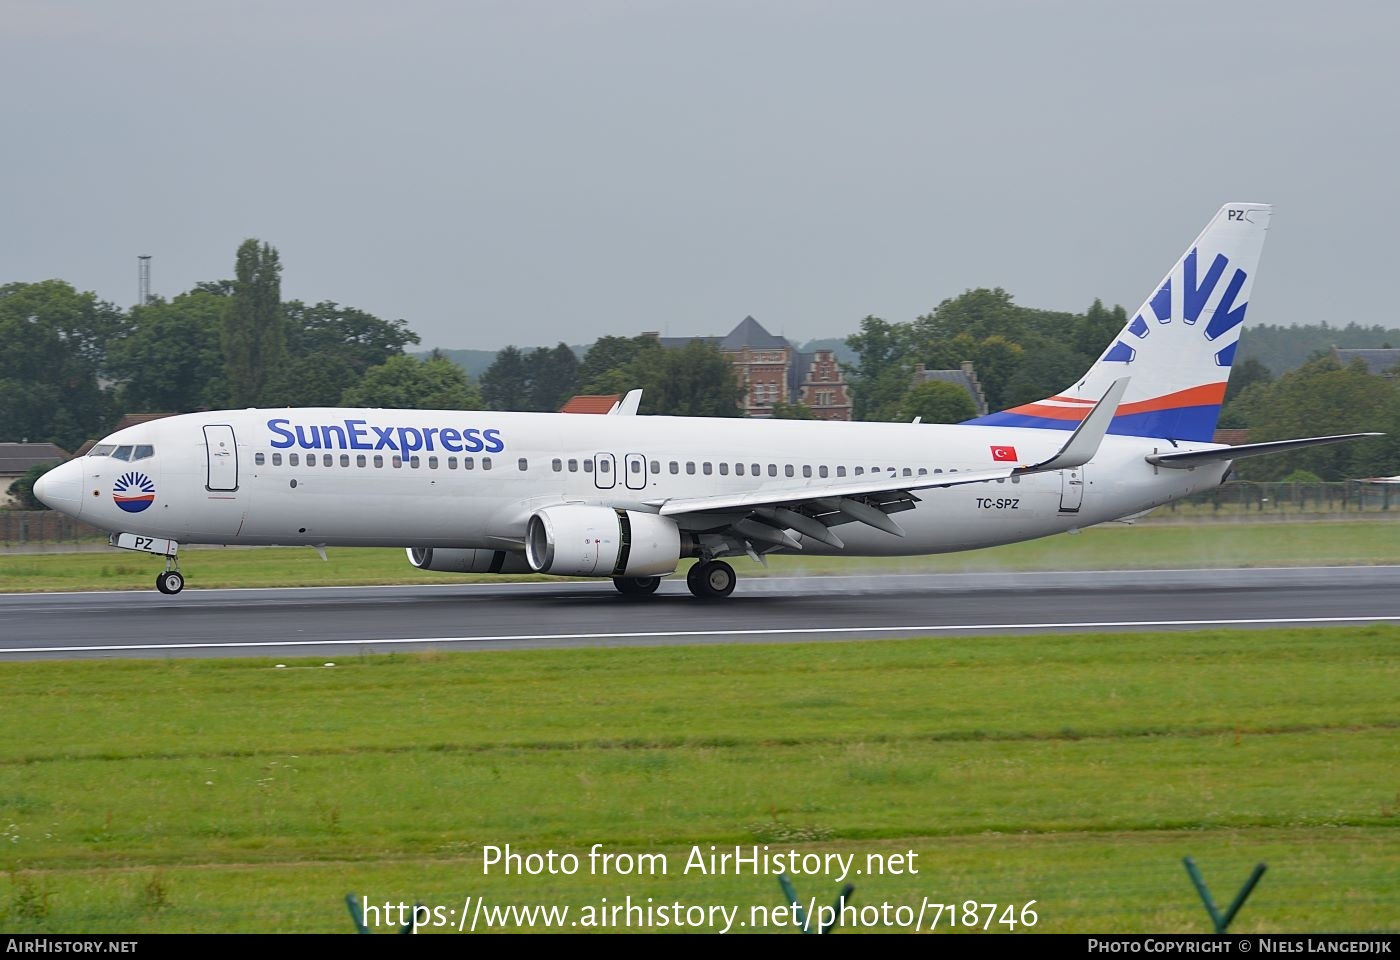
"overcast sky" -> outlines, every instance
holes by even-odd
[[[1384,293],[1396,271],[1400,152],[1400,4],[1389,2],[1166,2],[630,0],[371,0],[0,0],[0,121],[4,132],[0,282],[61,278],[126,308],[137,299],[137,254],[152,254],[153,292],[170,298],[201,281],[231,277],[237,245],[252,236],[280,250],[285,299],[331,300],[409,322],[428,348],[583,343],[603,334],[723,334],[747,314],[794,340],[849,335],[867,313],[905,322],[970,287],[1004,286],[1022,305],[1080,311],[1096,297],[1134,309],[1218,207],[1232,199],[1276,204],[1249,320],[1400,325]]]

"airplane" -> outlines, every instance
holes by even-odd
[[[953,425],[637,416],[638,390],[604,416],[484,411],[315,408],[253,409],[177,415],[120,430],[38,480],[33,491],[46,505],[111,532],[111,545],[166,558],[155,585],[165,595],[183,590],[178,548],[185,544],[304,545],[402,547],[416,568],[451,573],[537,573],[610,579],[625,598],[647,597],[686,559],[696,558],[685,579],[693,596],[711,601],[733,593],[737,574],[725,558],[790,553],[859,556],[915,555],[973,549],[1037,538],[1129,517],[1219,484],[1239,458],[1377,435],[1356,433],[1226,447],[1212,442],[1270,217],[1266,203],[1229,203],[1220,209],[1089,370],[1058,395]]]

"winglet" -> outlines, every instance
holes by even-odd
[[[1075,430],[1063,447],[1050,459],[1029,467],[1018,469],[1018,474],[1076,468],[1090,461],[1095,455],[1113,419],[1131,378],[1124,377],[1115,380],[1103,396]]]
[[[635,389],[630,391],[610,409],[609,415],[632,416],[637,415],[642,395],[642,389]]]

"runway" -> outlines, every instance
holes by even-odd
[[[606,581],[432,586],[190,590],[171,598],[152,591],[0,595],[0,660],[201,657],[325,657],[410,650],[489,650],[558,647],[851,640],[928,635],[1123,631],[1400,622],[1400,566],[1110,572],[929,574],[746,578],[728,601],[696,601],[680,579],[666,580],[654,598],[626,601]]]

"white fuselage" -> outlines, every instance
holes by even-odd
[[[132,427],[106,438],[93,454],[55,470],[45,490],[61,494],[60,508],[102,528],[192,543],[432,547],[518,549],[530,514],[544,506],[579,503],[655,512],[663,502],[751,491],[819,491],[824,486],[859,479],[985,470],[999,465],[991,448],[1012,449],[1018,463],[1035,463],[1052,456],[1068,436],[1063,431],[1004,427],[407,410],[257,409],[180,415]],[[1220,462],[1195,469],[1157,469],[1143,459],[1154,452],[1214,447],[1111,435],[1083,468],[918,491],[916,507],[897,514],[904,538],[857,522],[840,527],[844,551],[797,535],[804,551],[853,555],[902,555],[955,551],[1031,539],[1135,514],[1219,483],[1230,465]],[[679,517],[682,528],[702,529],[704,515]]]

